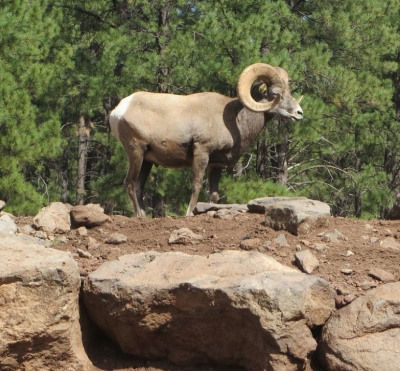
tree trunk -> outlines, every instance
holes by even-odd
[[[77,176],[76,199],[76,204],[80,205],[84,203],[86,192],[85,187],[86,173],[88,154],[90,143],[90,125],[87,121],[84,116],[79,117],[78,130],[78,163]]]
[[[152,217],[154,218],[161,217],[165,217],[166,213],[165,212],[165,206],[164,197],[160,194],[157,192],[153,194],[152,199]]]
[[[290,141],[289,140],[289,133],[288,129],[285,124],[283,127],[283,131],[282,136],[284,139],[282,142],[276,145],[277,167],[278,172],[277,175],[277,180],[279,184],[285,186],[288,181],[288,165],[287,160]]]
[[[362,172],[361,171],[361,151],[360,147],[361,137],[361,131],[359,125],[356,125],[355,130],[355,171],[358,173]],[[356,217],[359,218],[361,217],[362,209],[362,205],[361,192],[360,188],[358,184],[355,184],[354,201],[354,212]]]
[[[257,173],[263,181],[265,181],[269,178],[270,174],[270,170],[268,152],[268,144],[266,139],[267,137],[267,128],[265,128],[265,136],[260,138],[257,142],[257,150],[256,155],[257,153],[256,162],[256,171]]]

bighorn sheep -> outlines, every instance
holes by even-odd
[[[240,75],[237,86],[238,98],[227,97],[213,92],[200,93],[184,96],[161,93],[137,92],[123,99],[110,114],[110,125],[112,132],[125,148],[129,161],[129,168],[124,182],[137,216],[145,217],[143,198],[143,189],[153,164],[174,168],[183,167],[192,167],[193,174],[191,198],[186,215],[191,215],[198,199],[206,169],[208,168],[209,189],[212,202],[218,202],[218,186],[222,170],[234,166],[244,152],[252,144],[263,128],[266,122],[277,116],[294,122],[303,119],[303,112],[299,104],[302,98],[294,99],[290,94],[288,73],[283,69],[262,63],[256,63],[246,68]],[[262,99],[258,101],[254,97],[254,82],[259,82],[257,93]]]

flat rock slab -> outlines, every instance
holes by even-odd
[[[327,228],[331,217],[329,205],[322,202],[305,198],[277,197],[265,197],[267,198],[258,199],[251,201],[248,205],[249,211],[260,210],[264,209],[265,215],[265,225],[277,230],[285,230],[295,235],[305,235],[315,228],[323,227]]]
[[[382,371],[398,371],[400,367],[400,282],[382,285],[375,289],[371,290],[364,296],[357,298],[347,306],[335,312],[326,324],[323,329],[319,352],[320,357],[327,370]]]
[[[245,212],[249,211],[247,205],[235,204],[224,204],[208,203],[200,202],[198,203],[197,203],[193,211],[195,215],[203,213],[206,213],[210,211],[216,211],[225,209]]]
[[[279,197],[265,197],[259,198],[249,201],[247,205],[249,212],[263,214],[265,214],[266,210],[267,207],[276,203],[284,201],[285,202],[290,202],[298,200],[307,200],[307,198],[305,197],[281,197],[277,196]]]
[[[0,358],[0,370],[10,371],[25,370],[56,370],[79,371],[90,370],[90,363],[85,354],[82,344],[79,320],[79,311],[78,300],[80,285],[80,278],[77,264],[68,253],[44,247],[17,236],[9,236],[0,239]]]
[[[294,371],[301,370],[317,346],[310,329],[324,324],[335,308],[334,298],[335,294],[326,281],[284,266],[268,256],[255,252],[225,251],[208,257],[188,255],[180,252],[157,253],[151,252],[122,256],[118,260],[106,263],[86,277],[83,287],[83,299],[91,319],[120,346],[123,351],[146,359],[166,359],[177,365],[216,364],[244,367],[248,370]]]

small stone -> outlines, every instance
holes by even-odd
[[[344,268],[346,269],[342,269],[341,272],[342,273],[346,275],[349,275],[353,273],[353,270],[352,269]]]
[[[189,229],[187,228],[181,228],[178,230],[174,230],[171,234],[168,241],[169,244],[192,244],[197,243],[203,239],[204,238],[200,235],[196,234]],[[122,241],[125,242],[127,241]]]
[[[35,231],[36,232],[34,228],[30,225],[22,225],[24,226],[20,227],[20,231],[25,234],[28,235],[34,235]]]
[[[383,282],[395,282],[396,280],[395,276],[392,274],[382,269],[378,268],[374,268],[370,270],[371,271],[367,274],[371,277]]]
[[[35,231],[34,236],[35,237],[45,240],[48,238],[47,233],[45,231],[37,230],[39,231]]]
[[[297,244],[295,248],[297,252],[298,251],[301,251],[302,249],[301,245],[299,244]]]
[[[343,301],[344,297],[343,295],[336,295],[335,300],[335,305],[337,309],[342,308],[344,305]]]
[[[350,251],[352,250],[347,250],[346,255],[347,257],[354,256],[354,252]]]
[[[287,242],[285,234],[279,234],[279,236],[272,241],[279,245],[283,247],[286,247],[290,245]]]
[[[295,259],[298,267],[304,272],[308,274],[311,274],[319,265],[319,263],[318,259],[314,256],[310,250],[305,250],[303,251],[297,252],[295,255]]]
[[[277,250],[276,249],[274,246],[273,247],[271,243],[268,243],[262,246],[262,247],[269,252],[273,252]]]
[[[379,241],[379,238],[375,237],[371,237],[370,239],[370,243],[375,243]]]
[[[356,299],[357,298],[356,295],[353,294],[349,294],[344,296],[343,301],[346,305],[350,303]]]
[[[56,239],[56,241],[63,243],[67,243],[68,242],[68,238],[65,236],[58,236]]]
[[[310,247],[311,249],[321,252],[321,251],[325,251],[328,247],[326,244],[320,243],[314,243],[316,244],[311,244]]]
[[[400,251],[400,245],[395,238],[391,237],[388,237],[381,241],[380,240],[380,245],[381,249],[387,250]]]
[[[345,296],[349,294],[348,290],[345,289],[341,287],[340,287],[336,289],[337,294],[340,295],[341,295]]]
[[[300,243],[306,246],[306,247],[310,247],[311,245],[310,241],[306,240],[300,240]]]
[[[323,237],[322,235],[322,240],[325,242],[332,242],[334,243],[339,241],[340,240],[344,240],[345,238],[343,234],[339,231],[335,229],[335,230],[331,231],[333,232],[325,233]]]
[[[123,243],[128,241],[128,238],[124,235],[120,233],[113,233],[106,238],[104,242],[108,244],[115,244],[115,245]]]
[[[87,236],[88,232],[86,227],[84,226],[82,226],[78,228],[77,231],[80,236]]]
[[[93,258],[93,257],[89,252],[79,249],[77,249],[77,255],[78,253],[79,257],[89,259]]]
[[[258,238],[254,238],[250,239],[247,239],[241,242],[240,244],[240,248],[247,251],[250,250],[254,250],[258,248],[261,244],[261,240]]]
[[[85,277],[88,276],[88,273],[86,269],[81,269],[80,268],[79,273],[81,277]]]
[[[392,236],[393,234],[389,229],[385,229],[384,231],[386,236]]]
[[[99,248],[100,247],[100,243],[95,239],[89,236],[87,240],[87,242],[86,246],[89,251],[91,250],[95,250]]]
[[[365,281],[363,282],[362,282],[360,286],[361,288],[361,289],[365,291],[370,289],[373,288],[377,287],[377,283],[369,281]]]

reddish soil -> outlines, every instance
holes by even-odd
[[[384,249],[379,242],[389,237],[400,239],[400,221],[358,220],[342,218],[332,218],[328,228],[312,230],[307,236],[295,236],[285,231],[276,231],[263,225],[264,215],[245,213],[237,216],[232,220],[225,220],[211,217],[204,214],[189,218],[181,217],[177,218],[143,219],[114,216],[111,221],[93,229],[88,229],[88,236],[80,236],[77,230],[73,230],[65,236],[68,242],[60,242],[57,235],[52,247],[66,251],[70,251],[78,262],[83,278],[105,261],[113,260],[122,255],[154,250],[159,252],[178,251],[190,254],[206,255],[230,249],[241,250],[240,243],[249,238],[257,238],[261,240],[259,251],[271,256],[284,265],[295,267],[294,255],[300,246],[303,251],[313,244],[326,244],[324,251],[311,250],[321,265],[312,273],[327,280],[334,289],[359,296],[366,292],[366,282],[378,285],[383,283],[369,276],[371,268],[379,268],[395,275],[396,279],[400,279],[400,251]],[[121,353],[118,348],[98,332],[91,331],[97,335],[85,340],[88,355],[98,370],[138,371],[143,370],[183,370],[187,371],[223,370],[234,369],[214,366],[186,368],[178,368],[163,362],[147,362]],[[171,231],[185,227],[204,237],[203,241],[194,244],[182,245],[169,245],[168,241]],[[127,242],[118,245],[106,244],[104,241],[108,235],[115,232],[122,233],[128,238]],[[322,242],[321,232],[331,232],[336,229],[344,235],[344,239],[337,242]],[[92,259],[79,257],[77,249],[87,251],[89,236],[100,242],[98,247],[89,249]],[[285,235],[288,246],[281,246],[273,241],[281,234]],[[351,269],[352,273],[346,276],[341,269]],[[26,224],[30,221],[21,217],[19,224]],[[93,326],[85,321],[83,326]],[[348,256],[349,250],[355,254]]]

